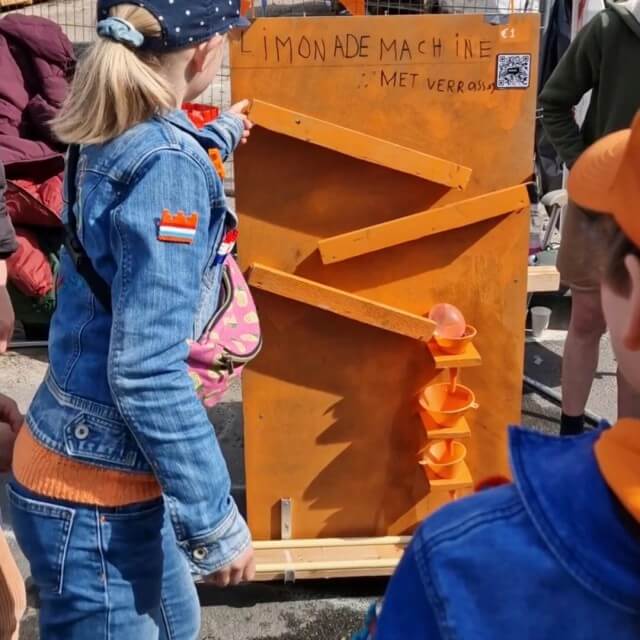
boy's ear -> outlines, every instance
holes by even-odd
[[[625,346],[630,350],[635,351],[640,351],[640,259],[635,255],[631,254],[626,256],[625,261],[625,266],[629,274],[630,284],[629,316],[627,322],[624,339]]]

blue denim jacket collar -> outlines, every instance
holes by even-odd
[[[510,435],[510,448],[515,482],[530,516],[539,532],[565,569],[587,588],[613,605],[630,612],[640,613],[640,526],[628,516],[607,486],[598,468],[593,448],[603,429],[574,438],[552,438],[521,429],[512,429]]]

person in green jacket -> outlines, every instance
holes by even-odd
[[[640,106],[640,0],[609,4],[581,30],[557,66],[540,95],[544,129],[561,159],[570,169],[585,149],[597,140],[612,132],[629,127]],[[570,202],[564,217],[558,264],[562,282],[571,288],[572,310],[563,359],[562,383],[563,409],[561,435],[574,435],[584,430],[584,412],[598,364],[600,340],[606,329],[599,292],[600,266],[608,250],[606,232],[602,220],[589,214]],[[620,417],[640,417],[640,397],[618,371],[618,412]],[[589,90],[591,94],[590,104],[583,124],[579,128],[574,116],[575,107]]]

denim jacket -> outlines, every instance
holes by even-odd
[[[250,533],[230,494],[230,477],[213,429],[187,371],[188,340],[198,339],[217,306],[221,275],[215,259],[228,214],[222,182],[212,165],[206,149],[216,147],[225,157],[234,151],[242,136],[243,122],[228,113],[198,132],[180,111],[138,125],[107,144],[82,147],[78,168],[76,214],[79,238],[97,272],[111,287],[113,314],[104,311],[65,251],[61,258],[58,300],[50,331],[50,369],[29,410],[27,420],[35,437],[48,449],[93,465],[136,473],[153,472],[160,483],[179,543],[196,574],[205,575],[229,563],[250,544]],[[164,210],[199,215],[194,239],[190,244],[159,241],[159,221]]]
[[[449,505],[428,518],[416,534],[389,585],[374,640],[539,640],[557,638],[572,640],[628,640],[640,638],[640,525],[627,514],[604,482],[592,449],[601,431],[573,438],[556,438],[522,430],[511,431],[511,455],[515,484],[488,490]]]

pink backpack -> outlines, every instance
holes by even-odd
[[[261,333],[256,308],[247,283],[233,256],[229,252],[224,261],[221,285],[220,306],[197,341],[190,342],[190,351],[188,361],[189,373],[194,383],[198,396],[208,408],[218,403],[228,387],[232,379],[240,376],[245,365],[257,355],[262,345]]]

